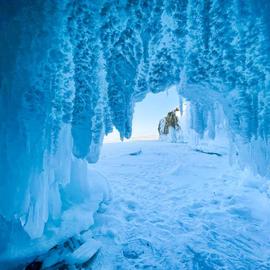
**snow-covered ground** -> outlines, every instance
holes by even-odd
[[[226,147],[215,146],[215,152],[223,156],[195,151],[193,147],[183,143],[175,144],[156,141],[140,141],[136,142],[105,144],[99,162],[92,166],[107,177],[111,186],[113,199],[107,209],[97,214],[94,229],[94,239],[101,241],[101,248],[93,263],[93,270],[105,269],[103,270],[118,269],[126,270],[133,269],[151,269],[168,270],[191,269],[204,270],[216,269],[243,270],[252,269],[257,270],[270,269],[270,203],[265,184],[263,180],[228,165],[228,156]],[[210,151],[206,146],[203,150]]]

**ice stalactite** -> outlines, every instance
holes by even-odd
[[[2,50],[7,52],[1,65],[1,139],[2,149],[0,175],[1,183],[0,188],[1,192],[0,207],[3,228],[14,228],[2,233],[5,237],[1,243],[1,250],[8,252],[15,258],[22,256],[21,252],[26,249],[25,256],[29,255],[32,251],[27,252],[26,247],[30,237],[41,239],[45,242],[50,239],[59,239],[48,244],[43,248],[49,248],[72,232],[74,234],[86,229],[92,224],[92,216],[102,202],[108,199],[105,180],[89,170],[87,161],[78,158],[84,158],[93,163],[98,157],[104,134],[110,132],[112,125],[105,77],[104,60],[98,43],[85,43],[85,30],[89,42],[97,39],[95,29],[88,31],[93,25],[96,19],[94,15],[91,21],[91,8],[82,2],[73,5],[63,2],[55,4],[49,2],[37,1],[33,3],[23,3],[16,5],[5,3],[2,12],[7,21],[1,21],[1,29],[5,30],[10,27],[9,31],[5,32],[3,39],[11,44],[3,44]],[[88,222],[73,224],[67,232],[66,226],[69,221],[63,218],[69,215],[74,221],[79,212],[72,211],[76,205],[83,205],[88,211]],[[80,16],[72,18],[76,10]],[[78,188],[70,188],[74,184]],[[12,249],[17,246],[18,251]],[[4,252],[3,258],[8,255]],[[98,178],[100,183],[95,182]],[[21,227],[21,231],[16,229]]]

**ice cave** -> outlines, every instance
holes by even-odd
[[[270,0],[0,0],[0,270],[72,270],[76,269],[113,270],[153,269],[162,270],[270,270]],[[150,137],[158,132],[158,122],[149,125],[147,111],[151,109],[160,117],[159,136]],[[168,91],[172,102],[172,108],[164,110]],[[140,134],[138,126],[143,123],[151,130]],[[169,115],[179,123],[170,125]],[[117,141],[107,141],[116,134]]]

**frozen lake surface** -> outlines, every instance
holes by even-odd
[[[107,209],[96,215],[96,224],[94,228],[94,238],[102,242],[102,246],[93,263],[93,270],[102,269],[106,270],[115,269],[123,270],[136,269],[148,269],[171,270],[175,269],[200,270],[220,269],[239,270],[255,269],[262,270],[270,269],[270,202],[266,184],[263,180],[228,165],[228,155],[226,147],[214,146],[215,154],[211,154],[211,149],[208,145],[198,151],[186,144],[173,144],[157,141],[105,144],[99,162],[92,166],[108,179],[111,186],[113,199]]]

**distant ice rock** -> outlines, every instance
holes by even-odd
[[[167,116],[160,120],[159,124],[158,129],[160,140],[161,140],[174,143],[182,140],[182,132],[179,121],[179,116],[178,118],[177,114],[179,111],[179,109],[177,107],[175,110],[171,111],[167,114]]]

